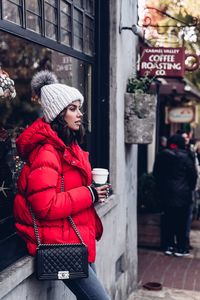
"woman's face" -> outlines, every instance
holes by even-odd
[[[81,101],[77,100],[73,102],[67,107],[65,114],[64,119],[67,124],[68,128],[75,131],[79,130],[80,126],[82,122],[82,117],[83,115],[80,110],[80,102]]]

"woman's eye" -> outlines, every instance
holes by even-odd
[[[76,107],[72,106],[68,108],[70,109],[68,110],[75,111],[76,109]]]
[[[68,109],[73,112],[78,111],[82,111],[80,109],[82,108],[77,107],[72,105],[71,107],[70,105]]]

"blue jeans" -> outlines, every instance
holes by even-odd
[[[64,284],[72,291],[77,298],[77,300],[111,300],[111,299],[106,292],[100,281],[98,279],[96,273],[94,264],[89,264],[89,274],[88,278],[78,279],[69,281],[67,280],[63,280]]]

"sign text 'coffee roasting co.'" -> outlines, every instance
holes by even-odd
[[[140,65],[140,76],[144,76],[146,75],[150,76],[171,77],[182,77],[184,76],[185,68],[185,53],[184,48],[165,48],[161,47],[156,48],[152,47],[141,48]]]

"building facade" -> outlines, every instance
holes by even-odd
[[[90,151],[92,167],[104,167],[109,168],[109,179],[112,184],[114,193],[106,203],[97,207],[97,211],[103,221],[104,233],[102,240],[97,244],[97,272],[111,298],[117,300],[125,300],[136,287],[137,279],[137,230],[136,221],[137,145],[124,144],[124,97],[128,77],[136,70],[136,56],[137,38],[131,31],[119,30],[122,26],[131,26],[137,23],[137,4],[134,0],[116,1],[69,0],[13,1],[1,1],[0,38],[0,55],[2,69],[6,71],[15,82],[17,97],[12,101],[1,101],[0,106],[1,121],[0,126],[1,132],[7,133],[11,140],[11,144],[6,145],[8,149],[8,165],[13,183],[8,181],[8,175],[3,172],[1,182],[2,187],[6,183],[10,193],[0,192],[1,209],[0,232],[0,299],[6,300],[17,299],[67,299],[71,300],[75,298],[61,282],[38,282],[34,275],[34,259],[27,254],[24,244],[17,236],[15,232],[12,214],[12,202],[16,187],[16,179],[23,165],[16,153],[15,140],[18,134],[28,125],[41,114],[40,108],[35,104],[31,102],[30,80],[35,72],[42,69],[49,69],[55,72],[61,82],[74,86],[84,94],[86,100],[84,109],[86,129],[86,137],[83,147]],[[5,138],[2,143],[6,142]]]

